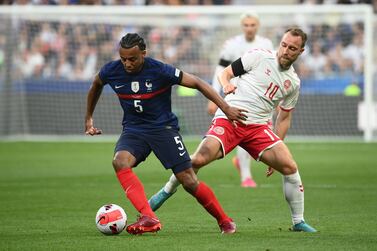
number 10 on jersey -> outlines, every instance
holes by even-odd
[[[270,83],[268,88],[264,94],[266,96],[271,100],[272,100],[274,96],[279,89],[279,86],[274,84],[272,81],[271,83]]]

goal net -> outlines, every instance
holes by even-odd
[[[166,7],[162,6],[140,7],[69,6],[53,7],[0,7],[0,138],[55,136],[83,136],[87,92],[94,76],[103,64],[118,57],[117,48],[120,38],[128,32],[137,32],[146,39],[148,55],[173,65],[187,72],[195,74],[210,82],[224,41],[230,37],[241,33],[240,16],[244,11],[251,10],[258,12],[261,22],[260,35],[270,38],[276,48],[281,36],[288,27],[298,26],[308,33],[309,38],[305,52],[295,64],[295,68],[301,78],[301,95],[293,116],[289,137],[308,137],[313,139],[354,138],[369,141],[376,138],[377,109],[374,103],[376,95],[372,79],[373,62],[372,55],[373,14],[370,6],[327,6],[231,6],[211,7],[207,6]],[[201,136],[207,129],[211,120],[206,109],[206,99],[194,90],[177,87],[173,89],[173,109],[179,118],[182,135]],[[102,129],[106,135],[120,135],[122,114],[117,98],[110,89],[106,86],[97,106],[94,116],[96,126]]]

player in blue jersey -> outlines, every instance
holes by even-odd
[[[119,181],[129,200],[141,215],[135,223],[128,226],[126,230],[131,234],[141,234],[147,232],[155,232],[161,229],[161,224],[149,205],[142,184],[132,169],[147,158],[152,150],[166,169],[171,169],[186,191],[193,195],[197,200],[217,221],[222,233],[228,234],[236,232],[236,226],[232,219],[226,215],[211,189],[203,182],[199,181],[192,167],[190,157],[179,133],[178,121],[171,109],[171,87],[176,84],[197,89],[220,108],[230,120],[242,123],[246,118],[242,109],[231,107],[223,100],[211,86],[196,76],[184,72],[172,66],[146,56],[146,46],[143,38],[135,33],[129,33],[121,39],[119,49],[120,60],[112,61],[104,65],[95,77],[88,93],[87,102],[87,108],[85,120],[85,131],[87,135],[97,135],[103,132],[94,126],[92,117],[98,100],[105,84],[109,85],[117,95],[124,112],[123,121],[123,130],[116,145],[112,163]]]

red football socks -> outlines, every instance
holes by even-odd
[[[133,173],[131,168],[124,168],[119,171],[116,174],[121,185],[126,194],[126,195],[133,205],[142,215],[146,215],[155,218],[157,218],[155,214],[150,207],[147,200],[145,193],[144,188],[141,182],[135,174]]]
[[[225,221],[229,221],[230,219],[225,213],[221,206],[212,190],[203,182],[200,182],[195,192],[194,191],[194,195],[199,203],[214,217],[215,217],[218,223],[221,224]]]

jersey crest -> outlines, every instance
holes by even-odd
[[[147,87],[147,92],[151,92],[152,90],[152,85],[151,80],[147,79],[145,82],[145,86]]]
[[[291,86],[291,81],[288,79],[284,81],[284,87],[287,91]]]
[[[138,92],[140,88],[139,83],[138,81],[135,81],[131,82],[131,90],[136,93]]]
[[[216,126],[213,130],[215,133],[219,135],[223,135],[225,131],[223,127],[219,126]]]

